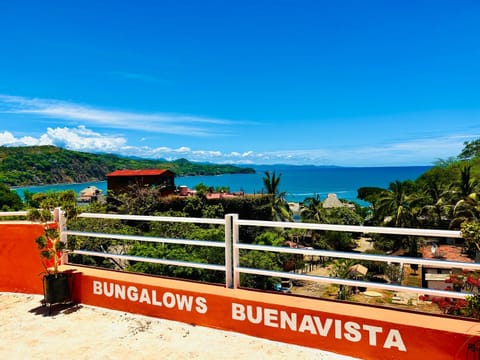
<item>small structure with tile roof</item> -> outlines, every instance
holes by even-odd
[[[465,254],[464,254],[462,246],[452,245],[438,245],[433,243],[422,248],[421,250],[422,254],[422,258],[427,259],[454,261],[469,263],[475,262]],[[422,286],[427,288],[443,290],[445,289],[447,285],[445,281],[449,276],[453,269],[445,268],[440,268],[428,266],[422,266]]]

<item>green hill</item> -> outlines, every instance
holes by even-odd
[[[105,180],[109,172],[120,169],[146,169],[159,168],[168,169],[175,172],[177,176],[196,175],[213,175],[237,173],[254,173],[255,169],[247,168],[242,168],[231,165],[201,164],[182,159],[170,162],[165,160],[150,160],[124,157],[108,154],[96,154],[73,151],[51,146],[8,147],[0,146],[0,182],[10,186],[20,186],[61,183],[71,183],[97,181]]]

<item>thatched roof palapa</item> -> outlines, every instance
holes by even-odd
[[[342,207],[344,206],[342,202],[338,199],[336,194],[332,193],[330,193],[324,201],[322,205],[324,209],[325,208],[331,208]]]

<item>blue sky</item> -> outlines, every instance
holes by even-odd
[[[254,1],[19,1],[0,2],[0,146],[51,144],[79,151],[104,152],[143,157],[244,164],[270,164],[274,163],[363,166],[429,165],[436,160],[458,155],[464,142],[480,138],[480,2],[476,1]]]

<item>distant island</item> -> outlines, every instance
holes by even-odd
[[[12,147],[0,146],[0,182],[9,186],[43,185],[65,183],[79,183],[106,180],[106,174],[118,169],[167,169],[172,171],[178,176],[236,174],[255,173],[255,169],[228,165],[194,163],[182,158],[174,161],[131,158],[110,154],[96,154],[67,150],[53,146],[40,146]]]

